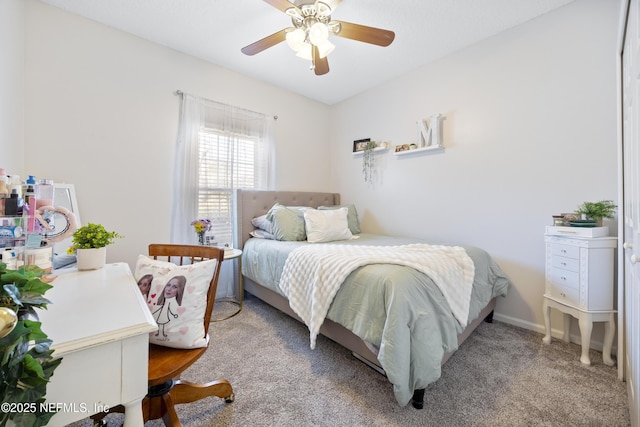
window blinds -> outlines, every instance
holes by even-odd
[[[198,217],[210,219],[212,224],[211,234],[215,235],[215,239],[219,244],[232,243],[233,217],[233,191],[237,188],[263,188],[266,181],[267,162],[261,161],[265,143],[258,138],[221,131],[209,128],[202,128],[199,133]]]

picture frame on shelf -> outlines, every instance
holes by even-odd
[[[364,139],[354,140],[353,143],[353,152],[360,152],[365,150],[368,144],[371,140],[370,138],[366,138]]]

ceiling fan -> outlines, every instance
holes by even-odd
[[[341,21],[331,20],[332,13],[342,0],[297,0],[295,4],[287,0],[263,0],[291,17],[293,27],[286,28],[253,43],[241,49],[242,53],[249,55],[254,55],[281,42],[286,40],[288,45],[296,52],[298,56],[311,61],[312,67],[316,75],[322,75],[329,72],[327,56],[335,47],[328,39],[329,34],[380,46],[386,47],[392,43],[395,36],[394,32],[382,29]]]

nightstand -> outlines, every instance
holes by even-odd
[[[237,298],[229,297],[231,298],[221,298],[216,300],[216,302],[225,302],[237,305],[238,307],[236,311],[226,317],[214,319],[210,320],[213,322],[216,322],[228,319],[238,314],[242,309],[243,295],[242,272],[241,260],[242,258],[242,250],[233,248],[234,249],[226,249],[224,255],[223,262],[231,260],[237,259],[238,267],[238,293]],[[215,311],[215,304],[214,306],[214,313]]]
[[[614,250],[617,244],[617,237],[587,237],[546,235],[545,288],[543,307],[545,326],[544,344],[551,344],[550,308],[562,311],[564,318],[563,340],[569,343],[570,316],[577,318],[579,322],[582,350],[580,361],[586,365],[590,365],[589,350],[593,322],[605,322],[605,333],[603,347],[603,362],[611,367],[615,363],[610,356],[615,330],[615,313],[613,300],[614,292]]]

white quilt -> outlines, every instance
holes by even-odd
[[[279,285],[284,294],[288,297],[290,306],[309,328],[311,348],[315,348],[316,338],[335,295],[343,282],[352,271],[367,264],[397,264],[411,267],[429,276],[442,292],[458,322],[465,328],[467,321],[475,268],[472,260],[462,247],[419,244],[413,244],[398,246],[367,246],[328,244],[321,245],[306,245],[291,252],[286,260]]]

